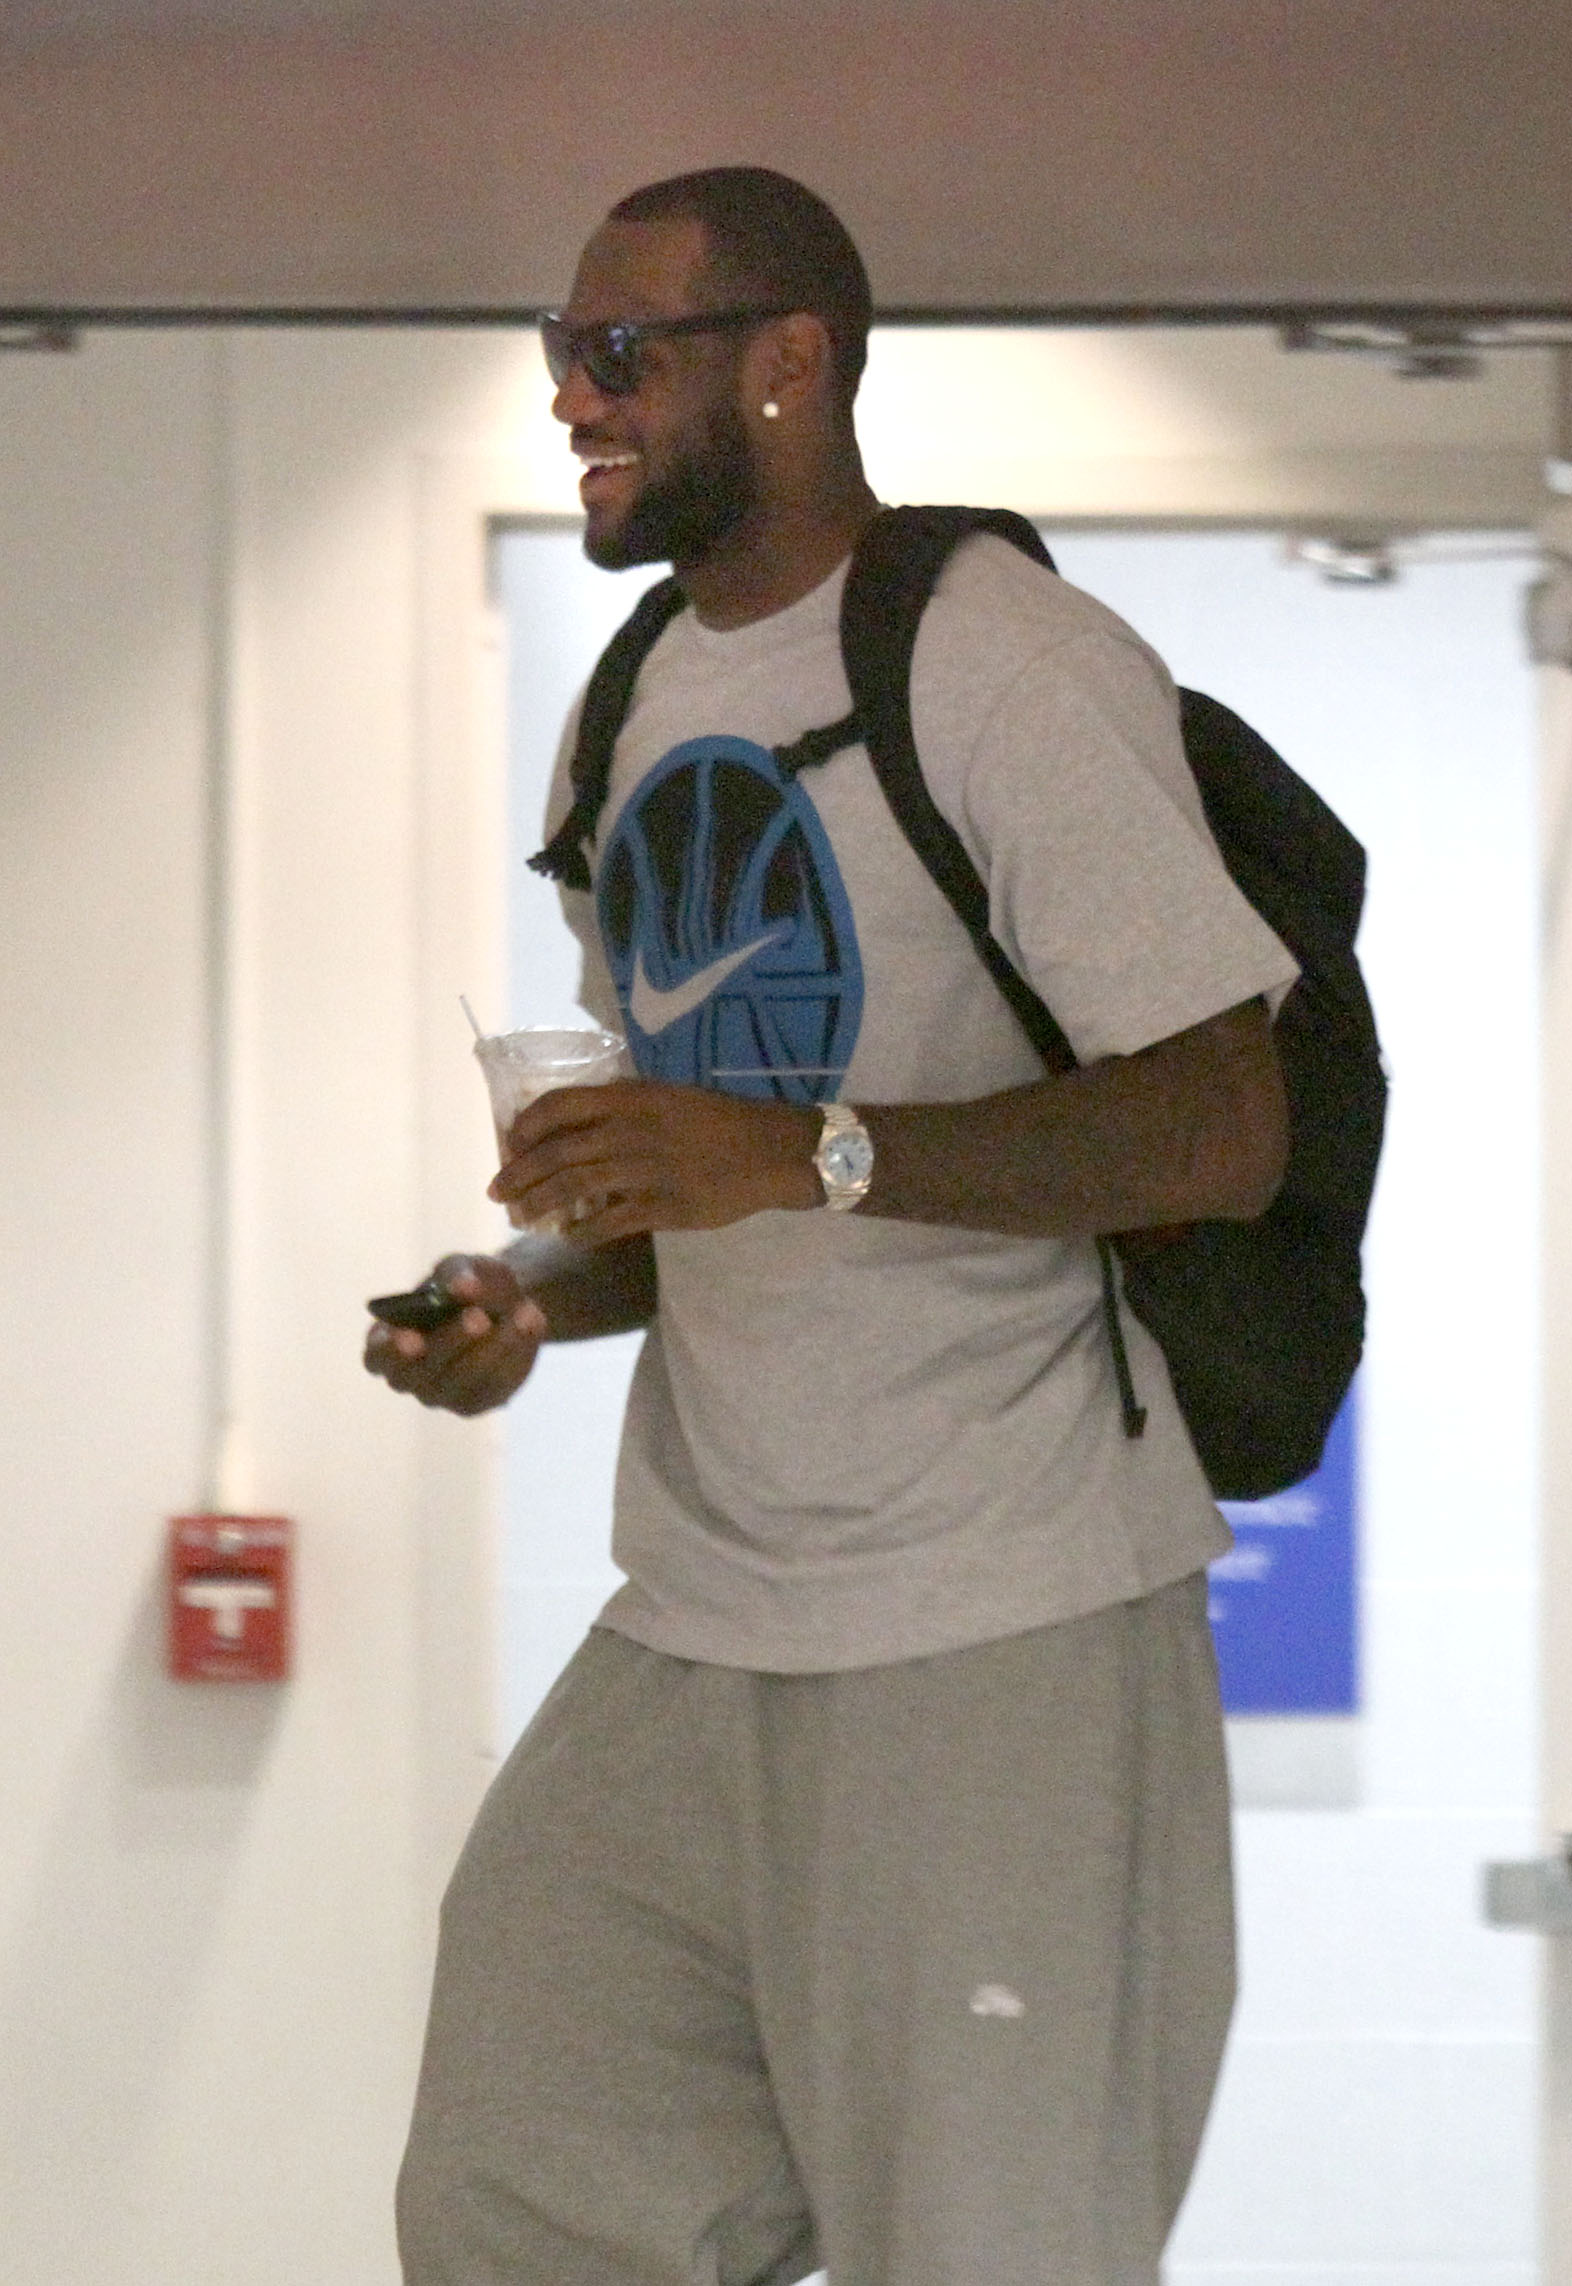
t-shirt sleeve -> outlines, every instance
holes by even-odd
[[[1153,654],[1108,614],[1031,657],[983,719],[965,769],[958,826],[989,886],[992,932],[1053,1013],[1081,1061],[1139,1050],[1260,994],[1275,1007],[1297,974],[1294,960],[1228,875],[1208,829],[1181,745],[1175,688]]]

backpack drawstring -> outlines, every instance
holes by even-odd
[[[1107,1238],[1099,1237],[1096,1242],[1102,1281],[1103,1311],[1119,1392],[1124,1432],[1127,1439],[1134,1440],[1143,1436],[1148,1410],[1138,1403],[1124,1335],[1112,1244]]]

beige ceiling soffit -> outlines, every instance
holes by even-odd
[[[508,315],[561,298],[582,238],[613,198],[641,180],[715,160],[758,160],[803,176],[837,204],[867,253],[881,307],[891,314],[1176,315],[1361,311],[1572,311],[1572,13],[1563,0],[975,0],[791,0],[538,0],[510,18],[379,23],[373,16],[272,31],[183,31],[0,44],[0,312]]]

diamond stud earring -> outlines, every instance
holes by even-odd
[[[770,420],[778,419],[780,415],[780,408],[778,403],[773,399],[765,402],[762,407],[763,417]]]

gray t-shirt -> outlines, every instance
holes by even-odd
[[[824,1211],[762,1214],[717,1231],[658,1235],[659,1311],[635,1372],[618,1471],[613,1552],[627,1575],[603,1622],[676,1656],[770,1671],[819,1671],[882,1663],[985,1641],[1143,1594],[1202,1565],[1228,1545],[1154,1343],[1126,1313],[1129,1358],[1149,1422],[1139,1441],[1124,1435],[1091,1244],[1034,1241]],[[627,1034],[642,1072],[743,1092],[856,1102],[964,1100],[1041,1077],[1041,1067],[959,923],[896,827],[860,746],[786,783],[769,751],[850,708],[837,631],[844,569],[783,613],[721,633],[682,613],[646,660],[620,741],[595,853],[596,892],[563,897],[584,949],[584,1004]],[[1179,743],[1174,687],[1156,656],[1109,611],[995,538],[979,537],[956,552],[923,619],[913,667],[912,717],[929,787],[990,886],[994,934],[1050,1006],[1081,1060],[1139,1049],[1258,994],[1281,995],[1295,966],[1222,869]],[[567,807],[561,768],[550,814]]]

